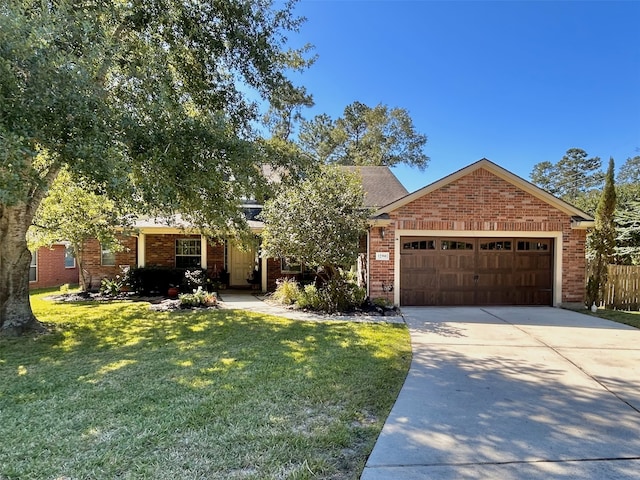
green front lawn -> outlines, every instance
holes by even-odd
[[[212,311],[159,313],[150,311],[147,304],[122,302],[107,304],[88,303],[60,304],[45,301],[43,293],[32,295],[32,306],[40,319],[55,328],[52,334],[30,338],[0,339],[0,439],[0,479],[301,479],[312,478],[357,479],[407,373],[411,355],[408,331],[404,326],[334,322],[302,322],[242,312]]]
[[[607,310],[609,309],[598,309],[598,312],[593,313],[589,310],[585,310],[585,313],[603,318],[632,326],[636,328],[640,328],[640,311]]]

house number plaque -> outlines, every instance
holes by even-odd
[[[389,252],[376,252],[375,257],[376,260],[389,261],[390,259],[390,257]]]

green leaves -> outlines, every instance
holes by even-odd
[[[320,173],[311,176],[297,187],[284,189],[274,198],[266,202],[262,214],[265,225],[263,233],[263,252],[270,257],[287,257],[294,258],[310,266],[337,265],[352,265],[357,257],[360,237],[365,233],[369,211],[363,207],[364,196],[358,175],[349,173],[336,167],[324,167]]]
[[[115,202],[116,210],[168,215],[178,212],[199,227],[222,234],[245,227],[240,206],[242,200],[270,190],[261,165],[268,160],[275,169],[297,157],[275,158],[256,138],[251,126],[257,118],[256,98],[270,100],[283,91],[296,90],[285,74],[305,68],[305,48],[289,50],[284,32],[297,29],[301,21],[294,16],[292,2],[277,9],[270,0],[234,0],[194,1],[172,0],[93,1],[59,0],[54,1],[6,0],[0,6],[0,225],[8,223],[6,213],[12,208],[22,223],[9,229],[0,227],[0,279],[13,267],[2,259],[10,256],[7,238],[23,236],[40,204],[60,171],[67,171],[74,180],[98,188],[99,199]],[[3,280],[0,284],[0,330],[5,322],[3,311],[19,290]],[[28,306],[27,263],[23,262],[24,278],[18,303]],[[26,240],[20,242],[21,257],[27,258]],[[84,219],[78,219],[78,225],[87,225]]]
[[[583,149],[571,148],[566,153],[556,164],[546,161],[536,164],[530,176],[531,181],[550,193],[572,203],[591,191],[600,189],[604,180],[604,175],[601,170],[601,161],[599,157],[588,158],[588,154]]]
[[[372,108],[357,101],[346,107],[342,117],[334,121],[326,114],[316,116],[313,120],[302,122],[299,135],[299,143],[302,149],[323,163],[360,166],[367,165],[390,166],[403,163],[425,169],[430,159],[423,152],[428,137],[416,132],[409,114],[405,109],[388,107],[380,104]]]

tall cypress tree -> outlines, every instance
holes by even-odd
[[[614,258],[616,233],[614,215],[616,204],[616,196],[614,174],[614,161],[611,157],[605,179],[605,184],[597,206],[594,230],[591,234],[589,239],[592,250],[595,253],[591,267],[591,272],[587,285],[587,305],[601,305],[603,300],[603,289],[607,281],[608,265]]]

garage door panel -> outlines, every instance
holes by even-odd
[[[511,270],[513,269],[514,256],[512,252],[497,254],[488,254],[481,251],[478,256],[476,265],[478,271],[490,271],[498,269]]]
[[[462,291],[441,291],[438,300],[438,305],[442,305],[459,306],[469,305],[469,293]]]
[[[484,273],[478,274],[477,287],[481,289],[494,289],[498,287],[508,288],[514,285],[514,277],[513,272],[510,271],[506,272],[498,272]]]
[[[487,289],[485,290],[478,290],[476,293],[476,304],[481,305],[514,305],[515,297],[511,289],[496,290],[494,289]]]
[[[403,249],[401,259],[401,303],[405,305],[551,305],[553,294],[553,239],[534,239],[430,238],[412,237],[410,244],[402,237],[403,244],[417,247],[408,252]]]
[[[401,293],[401,301],[402,305],[410,306],[417,305],[415,306],[424,305],[439,305],[437,289],[435,288],[421,288],[419,289],[403,289]]]

